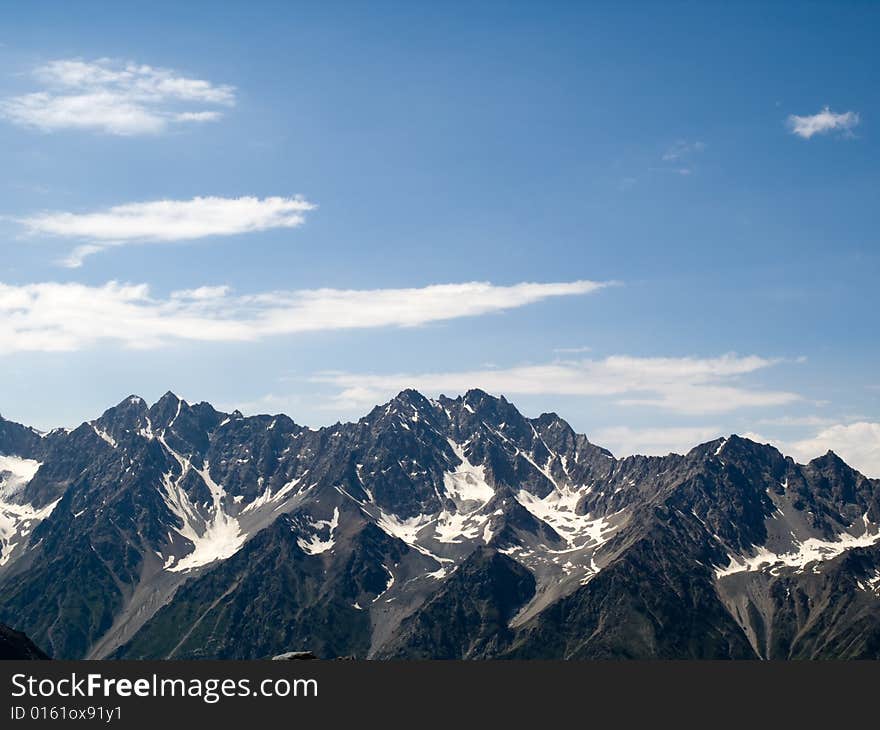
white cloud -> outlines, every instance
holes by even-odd
[[[779,361],[753,356],[741,357],[729,354],[714,358],[644,358],[620,356],[499,369],[488,369],[441,373],[376,375],[341,372],[322,373],[313,377],[314,381],[332,384],[341,390],[330,403],[331,408],[352,409],[381,402],[403,388],[410,387],[432,394],[457,394],[472,388],[481,388],[500,395],[551,395],[613,397],[620,405],[649,406],[680,413],[699,414],[728,412],[739,408],[777,406],[799,401],[799,395],[789,392],[746,388],[738,384],[739,377],[772,366]]]
[[[699,427],[680,427],[634,428],[623,426],[597,429],[589,434],[590,440],[600,446],[607,448],[618,457],[638,454],[664,456],[670,453],[685,453],[697,445],[714,439],[722,434],[721,428],[715,426]]]
[[[236,409],[246,414],[298,414],[297,419],[301,415],[304,405],[307,405],[306,399],[300,394],[283,394],[269,393],[252,400],[242,400],[225,402],[221,401],[217,402],[211,401],[220,411],[230,412]],[[298,420],[299,425],[308,425]]]
[[[579,346],[575,347],[564,347],[554,348],[553,351],[554,353],[563,354],[580,354],[589,352],[593,349],[588,346]]]
[[[858,113],[851,111],[843,113],[833,113],[827,105],[817,114],[802,116],[790,115],[787,120],[790,131],[801,138],[808,139],[817,134],[824,134],[834,131],[848,132],[860,123],[860,118]]]
[[[785,416],[759,419],[756,423],[762,425],[793,427],[819,426],[832,424],[834,421],[825,417],[812,415],[808,416]]]
[[[581,295],[596,292],[608,284],[589,281],[557,283],[523,283],[510,286],[497,286],[482,282],[437,285],[404,289],[354,290],[325,289],[269,292],[236,297],[227,287],[206,287],[173,293],[166,299],[152,297],[147,285],[110,282],[100,287],[73,283],[42,283],[17,286],[0,284],[0,353],[27,351],[73,351],[106,341],[134,348],[153,348],[177,341],[228,342],[253,341],[272,336],[341,329],[418,326],[434,322],[504,311],[555,297]]]
[[[671,171],[681,176],[688,176],[694,173],[694,168],[690,161],[696,154],[701,153],[706,149],[706,144],[701,141],[696,141],[690,142],[686,140],[678,140],[665,151],[662,156],[662,161],[668,163],[678,163],[678,167],[670,166],[662,169]]]
[[[870,477],[880,478],[880,423],[863,421],[849,424],[837,424],[820,430],[815,436],[802,440],[780,444],[780,449],[789,454],[799,461],[805,462],[824,454],[831,449],[850,465]]]
[[[106,59],[91,61],[72,59],[55,60],[35,69],[32,75],[45,86],[41,90],[0,100],[0,116],[15,124],[48,132],[70,129],[87,130],[122,136],[157,134],[164,132],[173,124],[215,121],[223,114],[218,110],[191,107],[229,107],[235,104],[235,88],[228,85],[216,85],[208,81],[184,76],[170,69]]]
[[[701,141],[689,142],[685,140],[678,140],[666,150],[662,156],[662,160],[667,162],[679,160],[690,155],[704,151],[707,145]]]
[[[88,213],[50,211],[17,220],[32,235],[44,235],[76,239],[86,242],[74,249],[62,263],[69,267],[81,266],[85,258],[106,248],[134,243],[160,243],[253,232],[276,228],[292,228],[304,224],[304,214],[317,207],[297,195],[297,197],[240,198],[198,197],[188,200],[165,200],[124,204],[100,211]]]
[[[191,121],[195,122],[214,121],[219,120],[222,116],[221,112],[213,111],[203,111],[199,112],[184,112],[173,115],[176,121]]]

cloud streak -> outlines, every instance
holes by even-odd
[[[858,113],[851,111],[843,113],[835,113],[826,105],[821,111],[815,114],[802,116],[790,115],[787,120],[788,127],[791,133],[804,139],[809,139],[816,135],[838,132],[848,133],[860,123],[860,117]]]
[[[722,434],[722,430],[716,426],[657,427],[653,428],[633,428],[625,426],[599,428],[588,435],[593,442],[612,451],[618,458],[636,454],[662,456],[672,453],[686,453],[697,445],[714,439]]]
[[[476,387],[498,394],[611,397],[620,405],[647,407],[684,414],[708,414],[723,413],[743,408],[785,405],[801,399],[796,393],[743,387],[738,382],[741,377],[773,366],[780,361],[756,356],[741,357],[730,354],[714,358],[647,358],[620,356],[499,369],[488,369],[441,373],[377,375],[342,372],[321,373],[311,378],[316,382],[332,385],[339,389],[329,406],[338,409],[355,409],[382,401],[404,388],[411,387],[433,394],[455,394]]]
[[[305,223],[305,214],[317,207],[300,196],[259,198],[253,197],[228,198],[216,197],[197,197],[190,200],[164,200],[123,204],[96,212],[82,213],[50,211],[16,220],[24,227],[27,234],[66,238],[82,241],[61,263],[72,268],[81,266],[85,258],[107,248],[131,244],[164,243],[255,232],[278,228],[295,228]]]
[[[38,91],[0,100],[0,115],[13,124],[46,132],[69,130],[83,130],[119,136],[154,135],[163,133],[175,124],[211,122],[220,118],[222,113],[217,107],[232,107],[235,103],[235,87],[228,85],[217,85],[202,79],[188,77],[170,69],[104,58],[91,61],[76,59],[55,60],[36,68],[31,75],[44,86]]]
[[[388,327],[413,327],[442,321],[501,312],[552,298],[591,294],[610,284],[601,282],[577,281],[557,283],[522,283],[510,286],[498,286],[485,282],[433,285],[420,288],[361,290],[324,289],[269,292],[237,296],[227,287],[208,287],[174,292],[166,298],[154,298],[146,284],[121,284],[114,281],[98,287],[74,283],[45,283],[22,285],[0,284],[0,351],[5,354],[26,351],[73,351],[108,342],[131,348],[155,348],[175,342],[250,342],[270,337],[331,330]]]

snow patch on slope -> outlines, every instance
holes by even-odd
[[[453,544],[475,538],[479,535],[484,523],[488,522],[489,517],[484,517],[482,521],[475,518],[469,513],[452,513],[444,510],[436,519],[434,538],[439,542]]]
[[[184,529],[188,534],[181,533],[194,544],[193,551],[167,568],[174,573],[188,570],[230,557],[242,547],[246,539],[237,520],[226,513],[223,508],[223,500],[226,491],[212,479],[206,462],[201,470],[195,469],[211,493],[213,502],[208,519],[202,521],[205,529],[200,533],[195,530],[192,522],[184,520]],[[182,490],[178,490],[191,508],[192,504]]]
[[[468,503],[484,504],[494,496],[494,489],[487,483],[485,475],[485,466],[474,466],[465,455],[463,447],[451,439],[446,439],[456,456],[461,462],[454,471],[443,474],[444,491],[457,505]]]
[[[97,435],[112,447],[117,449],[117,442],[107,432],[102,429],[100,429],[93,423],[91,425],[96,435]]]
[[[522,489],[517,495],[518,501],[537,518],[550,525],[569,545],[570,550],[589,546],[597,547],[606,541],[617,528],[605,517],[594,518],[590,515],[578,515],[575,509],[584,492],[562,486],[541,499]]]
[[[866,583],[860,581],[856,582],[860,589],[867,592],[880,593],[880,570],[877,570],[871,577],[867,579]]]
[[[845,532],[838,535],[837,540],[829,541],[818,538],[809,538],[803,541],[796,541],[790,551],[783,553],[775,553],[762,546],[751,556],[729,555],[728,566],[716,568],[716,579],[742,572],[753,572],[767,569],[773,575],[777,575],[779,570],[785,568],[797,568],[796,572],[802,573],[810,563],[820,563],[832,559],[853,548],[870,546],[880,541],[880,530],[869,522],[866,514],[861,518],[865,528],[863,534],[857,537]]]
[[[449,559],[436,555],[418,542],[418,534],[427,526],[434,522],[436,518],[430,515],[419,515],[411,518],[401,519],[395,515],[380,511],[376,522],[379,527],[389,535],[399,539],[417,551],[441,563],[453,562]]]
[[[173,555],[167,559],[164,567],[171,572],[182,572],[230,557],[242,547],[247,537],[241,530],[238,521],[224,512],[223,503],[226,491],[211,478],[208,463],[204,463],[201,470],[194,467],[188,459],[172,449],[161,435],[157,437],[163,446],[177,461],[181,470],[180,476],[175,480],[170,472],[163,476],[164,498],[168,509],[181,520],[182,526],[176,531],[193,544],[193,551],[178,560]],[[211,494],[213,500],[206,517],[200,514],[181,485],[190,470],[196,472],[201,478]]]
[[[298,538],[297,543],[302,550],[311,555],[321,554],[331,549],[335,544],[334,534],[339,524],[339,508],[335,507],[333,517],[329,520],[319,520],[311,522],[311,525],[317,532],[308,539]],[[328,537],[324,540],[320,535],[326,529],[328,533]]]
[[[33,479],[41,465],[38,461],[12,456],[0,455],[0,498],[9,498],[20,492]]]
[[[395,515],[389,513],[381,512],[377,521],[380,528],[390,535],[398,538],[410,545],[416,543],[418,534],[425,526],[431,522],[433,518],[427,515],[420,515],[402,520]]]
[[[267,487],[265,491],[258,497],[248,504],[242,511],[244,513],[251,512],[270,504],[275,503],[279,503],[284,500],[287,496],[301,481],[308,472],[307,471],[300,476],[286,483],[279,489],[277,493],[272,492],[271,487]],[[242,498],[237,496],[233,499],[236,503],[240,502]]]
[[[38,509],[29,504],[19,504],[13,501],[33,479],[41,465],[38,461],[12,456],[0,455],[0,550],[0,566],[7,564],[15,551],[39,523],[51,515],[60,500]]]

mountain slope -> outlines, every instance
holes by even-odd
[[[7,626],[0,624],[0,660],[44,660],[50,658],[42,651],[24,634],[16,631]]]
[[[534,595],[535,583],[533,576],[520,564],[488,547],[478,547],[425,604],[403,621],[396,637],[378,653],[377,658],[442,659],[484,659],[493,657],[509,643],[513,635],[508,623],[519,608]]]

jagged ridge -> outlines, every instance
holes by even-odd
[[[734,436],[698,446],[685,455],[616,459],[552,413],[526,419],[510,402],[475,389],[460,397],[431,399],[408,389],[356,422],[311,431],[285,416],[226,414],[168,393],[152,406],[134,395],[78,429],[41,434],[0,418],[0,620],[12,620],[58,657],[260,657],[305,647],[323,655],[472,657],[732,657],[873,656],[880,647],[878,533],[878,482],[860,475],[832,453],[801,466],[774,449]]]

